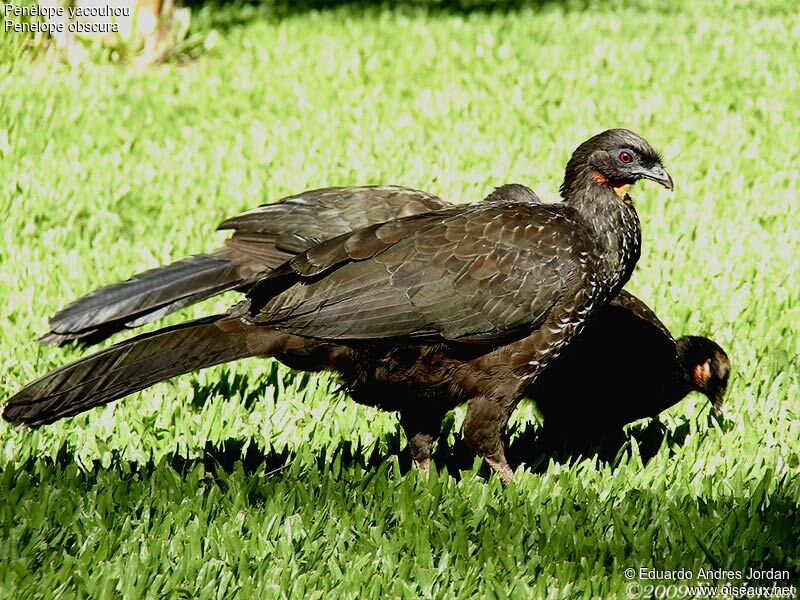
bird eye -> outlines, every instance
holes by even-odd
[[[624,164],[628,164],[632,162],[633,158],[632,154],[626,151],[621,151],[618,156],[620,162]]]

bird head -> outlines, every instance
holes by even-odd
[[[640,135],[625,129],[611,129],[594,136],[580,145],[573,153],[567,165],[564,180],[561,187],[561,195],[566,199],[591,186],[599,186],[613,190],[621,200],[627,201],[627,189],[639,179],[647,179],[657,182],[672,191],[673,181],[662,165],[662,159],[658,152]]]
[[[724,350],[717,344],[708,338],[696,336],[686,336],[677,340],[677,348],[679,360],[688,379],[691,389],[707,396],[712,405],[715,414],[720,415],[731,368],[730,360]]]

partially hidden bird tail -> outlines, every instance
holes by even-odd
[[[286,335],[272,330],[246,326],[237,319],[224,316],[215,316],[189,322],[136,337],[57,369],[31,383],[9,399],[3,413],[5,419],[35,427],[50,423],[112,401],[178,375],[245,357],[270,354]]]
[[[243,283],[243,278],[234,261],[230,259],[226,248],[213,254],[201,254],[141,273],[125,281],[98,289],[74,301],[55,314],[50,321],[51,331],[40,338],[38,342],[60,344],[77,340],[89,345],[100,341],[119,331],[139,326],[162,317],[179,309],[239,286]]]

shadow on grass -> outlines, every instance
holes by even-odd
[[[213,397],[229,398],[239,395],[245,408],[249,409],[257,402],[264,398],[270,391],[280,389],[283,377],[280,371],[274,367],[254,378],[235,370],[227,369],[221,370],[216,380],[212,383],[202,384],[195,380],[191,383],[194,392],[191,401],[192,408],[198,411]],[[300,385],[307,383],[315,375],[309,372],[297,371],[292,373],[292,379],[301,381]]]
[[[535,473],[543,473],[551,462],[565,464],[596,456],[600,462],[614,464],[629,455],[635,442],[643,464],[647,464],[659,451],[664,444],[669,448],[670,456],[674,456],[677,448],[684,445],[690,431],[690,422],[684,422],[674,430],[669,429],[657,419],[651,419],[646,424],[632,426],[627,433],[620,430],[605,431],[556,428],[552,429],[531,427],[515,434],[512,441],[506,443],[506,453],[508,461],[513,468],[523,465]],[[434,454],[435,464],[444,466],[452,476],[458,477],[460,471],[471,468],[476,455],[458,434],[455,444],[449,448],[440,443]],[[712,421],[716,421],[716,426],[725,431],[731,425],[708,414],[708,429],[712,428]],[[480,471],[488,477],[489,471],[484,466]]]
[[[363,16],[374,15],[387,11],[410,15],[430,15],[434,17],[467,16],[474,14],[511,14],[525,9],[542,10],[555,6],[573,10],[586,10],[591,4],[586,0],[397,0],[393,2],[369,0],[185,0],[183,4],[191,9],[193,14],[193,29],[217,29],[222,31],[258,20],[273,22],[304,16],[310,13],[342,10],[353,15]]]
[[[600,431],[596,422],[581,423],[572,421],[549,427],[531,425],[516,431],[506,439],[507,459],[514,469],[522,465],[536,473],[543,473],[550,463],[573,463],[585,458],[597,457],[600,462],[614,464],[631,454],[634,444],[643,464],[647,464],[665,444],[671,456],[685,443],[691,428],[687,420],[671,430],[656,418],[634,424],[626,430],[610,427]],[[265,452],[247,439],[228,439],[218,445],[206,444],[203,460],[208,472],[220,468],[230,473],[239,462],[246,473],[255,473],[263,469],[268,472],[281,468],[294,459],[292,452]],[[384,437],[367,452],[358,445],[346,440],[321,452],[316,461],[319,468],[324,469],[326,461],[338,459],[343,466],[358,465],[368,470],[376,468],[392,456],[396,456],[403,474],[414,468],[404,435],[399,425],[396,430]],[[244,374],[225,370],[214,384],[195,384],[192,405],[198,412],[210,397],[230,397],[240,393],[245,407],[250,407],[264,397],[270,389],[279,389],[280,372],[277,368],[259,377],[254,384]],[[434,447],[432,459],[439,469],[444,469],[455,478],[459,478],[462,471],[472,470],[477,456],[464,440],[461,431],[455,431],[455,421],[451,411],[443,420],[440,440]],[[707,412],[704,417],[705,425],[698,424],[698,428],[728,430],[732,424]],[[178,471],[184,467],[185,460],[176,455],[169,461]],[[312,373],[295,372],[296,377],[311,379]],[[489,477],[490,472],[483,463],[479,474]],[[455,439],[452,444],[445,442],[449,438]]]
[[[406,15],[428,15],[436,17],[500,14],[512,14],[527,10],[540,12],[555,8],[564,12],[608,11],[613,15],[621,6],[635,8],[644,12],[668,15],[681,14],[684,9],[681,5],[632,0],[625,2],[600,3],[588,0],[357,0],[183,0],[182,4],[193,11],[193,28],[202,29],[212,28],[224,30],[258,20],[276,21],[303,16],[313,12],[341,11],[360,17],[379,14],[388,11]],[[784,6],[762,6],[759,10],[776,16],[793,15],[791,4]]]
[[[523,440],[517,440],[509,447],[509,461],[513,463],[525,463],[535,472],[543,472],[550,460],[559,463],[573,462],[581,459],[595,456],[602,462],[614,464],[632,452],[634,442],[643,464],[647,464],[666,443],[670,456],[675,456],[676,449],[684,445],[691,429],[690,422],[685,421],[673,430],[668,429],[659,419],[655,418],[632,426],[625,432],[621,428],[601,430],[563,425],[541,431],[533,438],[526,432]],[[705,417],[705,429],[710,430],[716,428],[726,431],[732,427],[731,423],[715,416],[709,411]]]
[[[547,431],[535,426],[516,432],[512,441],[506,444],[508,461],[514,469],[522,465],[535,473],[543,473],[551,462],[566,464],[596,456],[600,462],[614,463],[627,457],[634,440],[643,464],[651,460],[665,443],[673,456],[676,449],[684,444],[690,429],[689,422],[684,423],[674,430],[670,430],[657,420],[652,420],[645,425],[636,427],[627,433],[600,434],[593,432],[592,442],[585,436],[572,436],[568,439],[561,435],[547,435]],[[112,467],[124,472],[148,472],[164,463],[183,476],[202,464],[206,472],[216,479],[221,473],[230,474],[238,470],[248,476],[271,476],[290,466],[298,457],[298,453],[287,450],[265,450],[257,446],[252,439],[229,438],[218,444],[207,442],[202,456],[186,457],[177,450],[158,459],[143,463],[126,461],[116,454],[112,457]],[[368,451],[348,439],[312,454],[312,461],[320,471],[325,471],[335,459],[343,468],[359,466],[366,471],[375,471],[388,460],[395,458],[403,475],[415,468],[404,436],[399,426],[396,430],[383,438]],[[476,455],[459,432],[455,432],[453,445],[443,442],[453,430],[453,419],[446,419],[440,441],[435,445],[432,460],[439,470],[446,470],[454,479],[460,479],[462,472],[473,469],[477,461]],[[74,464],[73,451],[64,443],[54,459],[41,459],[62,469]],[[489,468],[481,462],[478,474],[486,479],[492,475]],[[35,467],[32,461],[15,468],[29,471]],[[93,469],[105,469],[96,460]],[[718,422],[717,426],[725,429],[730,425]],[[714,417],[708,416],[709,428]]]
[[[540,429],[531,427],[516,436],[507,446],[508,461],[515,468],[522,465],[536,473],[544,472],[550,462],[565,463],[595,456],[601,461],[611,463],[623,458],[630,449],[632,440],[636,441],[643,464],[652,459],[666,441],[672,456],[675,448],[684,444],[689,432],[689,424],[685,423],[672,432],[661,423],[654,420],[646,426],[635,430],[628,435],[606,436],[594,443],[579,446],[553,445]],[[180,473],[201,460],[209,473],[219,469],[229,474],[238,466],[246,473],[252,475],[261,472],[278,472],[297,457],[292,451],[264,452],[248,440],[230,438],[218,445],[207,443],[202,459],[185,459],[177,455],[169,457],[169,464]],[[316,456],[316,466],[322,471],[336,458],[343,467],[359,466],[367,470],[375,470],[388,459],[396,457],[403,475],[413,469],[413,462],[403,435],[399,429],[383,440],[382,449],[377,443],[370,452],[365,452],[350,440],[344,440]],[[472,470],[477,456],[459,434],[452,445],[441,442],[436,445],[432,459],[439,469],[446,469],[451,476],[458,479],[463,471]],[[483,464],[480,469],[481,476],[488,478],[492,472]]]
[[[550,6],[564,6],[576,9],[585,9],[591,4],[585,0],[397,0],[393,1],[383,0],[202,0],[186,0],[182,3],[190,8],[211,7],[232,7],[236,8],[253,7],[269,16],[276,18],[289,17],[315,11],[335,10],[341,8],[351,9],[356,12],[383,10],[420,10],[433,14],[465,14],[515,11],[527,8],[540,9]]]
[[[106,560],[96,562],[93,553],[98,540],[111,540],[109,544],[123,546],[128,536],[143,543],[168,535],[185,538],[184,526],[211,539],[222,539],[223,523],[238,519],[242,512],[252,511],[256,516],[291,515],[304,510],[327,519],[355,506],[367,505],[367,514],[374,514],[369,504],[377,486],[383,485],[386,469],[343,474],[324,480],[333,487],[324,493],[310,489],[305,464],[285,478],[262,471],[263,466],[291,461],[290,455],[263,455],[243,448],[241,440],[229,440],[220,448],[208,448],[205,457],[187,460],[176,457],[142,465],[115,460],[109,469],[98,465],[88,471],[42,465],[34,458],[2,475],[3,482],[13,484],[4,514],[6,533],[14,532],[8,547],[17,548],[15,573],[46,571],[47,565],[89,554],[90,564],[105,568]],[[583,526],[594,530],[597,536],[623,538],[626,560],[660,568],[670,559],[652,552],[670,542],[676,554],[689,565],[700,560],[703,568],[732,570],[777,569],[787,572],[777,577],[779,586],[797,582],[800,563],[797,559],[800,513],[797,509],[800,479],[786,475],[775,481],[773,471],[744,487],[696,496],[688,491],[665,494],[637,488],[621,490],[607,502],[598,489],[590,489],[585,497],[593,503],[595,520]],[[494,537],[475,534],[477,525],[469,525],[469,506],[457,503],[466,513],[454,515],[446,504],[440,509],[452,518],[463,517],[463,529],[481,543],[494,543]],[[553,522],[563,513],[580,522],[583,506],[567,501],[549,516]],[[557,553],[558,559],[579,562],[585,558],[578,544],[571,555],[543,549],[544,556]],[[498,517],[499,538],[507,544],[502,528],[517,522]],[[365,527],[353,525],[347,535],[367,535]],[[414,510],[413,504],[391,514],[402,523],[402,512]],[[366,461],[386,462],[386,454],[369,456]],[[342,443],[338,451],[346,458],[349,444]],[[241,550],[246,558],[252,551],[252,544]],[[364,456],[352,456],[353,461],[364,465]],[[204,475],[198,473],[200,463],[209,467]],[[281,527],[269,537],[282,538]],[[56,462],[70,461],[66,452]],[[253,537],[246,528],[240,535]],[[286,510],[275,512],[286,501]]]

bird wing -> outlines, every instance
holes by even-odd
[[[254,277],[263,276],[265,268],[273,269],[293,256],[329,239],[366,227],[396,219],[455,207],[454,205],[428,192],[405,187],[404,186],[365,186],[335,187],[312,190],[282,199],[273,204],[263,205],[226,220],[217,229],[234,229],[233,235],[225,242],[227,247],[237,253],[234,262]],[[541,202],[534,191],[520,184],[506,184],[497,188],[483,200],[489,202]]]
[[[321,242],[358,228],[404,216],[427,212],[452,205],[426,192],[395,186],[329,188],[310,191],[249,211],[222,223],[220,228],[235,230],[223,247],[210,254],[201,254],[139,274],[128,280],[98,289],[72,302],[54,315],[50,322],[51,331],[39,340],[44,343],[63,343],[76,339],[88,344],[95,343],[121,330],[135,327],[162,317],[184,307],[231,289],[247,287],[295,255]]]
[[[238,313],[252,321],[301,335],[325,339],[373,339],[389,337],[415,337],[480,342],[490,342],[523,335],[541,323],[572,282],[580,284],[580,266],[576,256],[586,245],[585,229],[571,216],[571,209],[563,205],[516,203],[479,204],[440,210],[368,227],[317,245],[289,261],[249,290],[247,301],[238,308]]]
[[[636,320],[640,321],[640,326],[644,329],[651,329],[654,340],[659,338],[663,339],[665,344],[670,344],[674,345],[674,340],[672,335],[668,329],[660,320],[656,315],[641,299],[622,289],[617,296],[609,303],[609,307],[613,308],[617,308],[628,313],[627,318],[632,322]],[[606,313],[613,314],[613,310],[607,310]]]
[[[234,230],[232,235],[225,243],[227,248],[236,253],[233,262],[245,272],[248,279],[257,279],[289,258],[322,242],[357,229],[403,217],[439,210],[453,205],[427,192],[399,186],[353,186],[315,189],[281,199],[272,204],[263,205],[223,221],[217,228],[221,230]]]
[[[267,234],[282,235],[289,233],[309,239],[321,241],[361,228],[399,218],[452,207],[453,205],[427,192],[399,186],[354,186],[326,188],[308,191],[282,199],[275,203],[261,206],[224,221],[219,225],[218,229],[235,229],[237,234]]]

